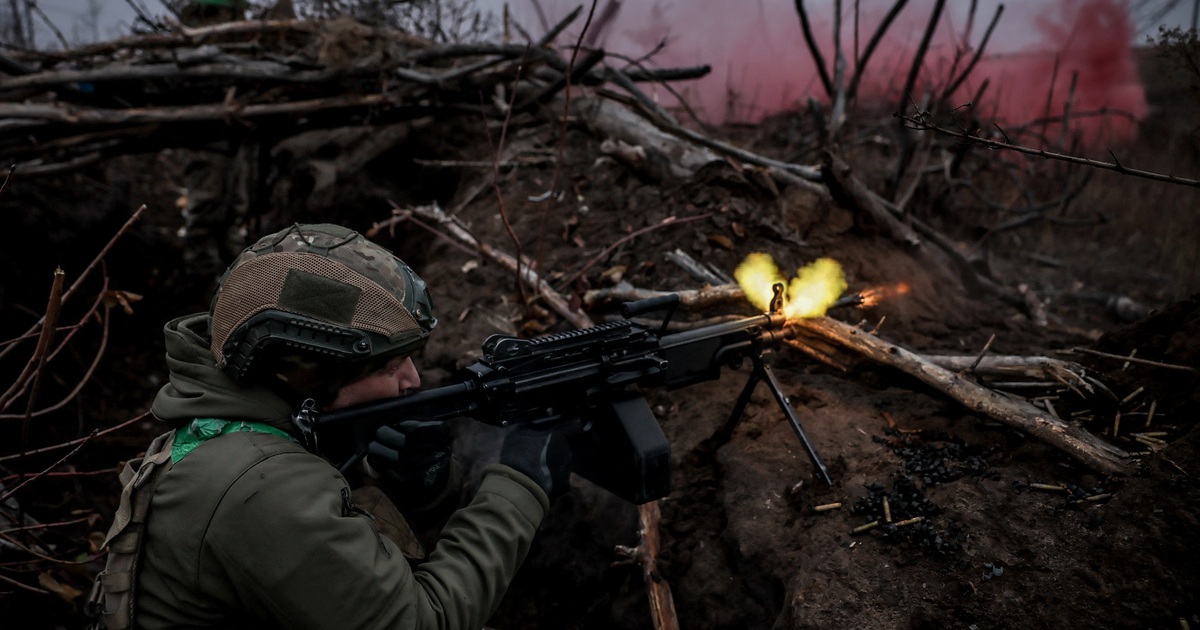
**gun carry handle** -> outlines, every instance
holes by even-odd
[[[660,335],[664,334],[668,324],[671,320],[680,302],[679,296],[673,293],[671,294],[621,304],[621,313],[624,318],[628,319],[641,314],[666,309],[667,311],[659,331]]]

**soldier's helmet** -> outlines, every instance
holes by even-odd
[[[425,282],[393,253],[352,230],[332,224],[298,224],[264,237],[244,251],[220,278],[211,308],[211,352],[216,363],[240,385],[260,382],[264,374],[278,372],[282,360],[292,366],[332,367],[341,375],[361,374],[384,365],[390,358],[411,353],[424,346],[437,323]]]

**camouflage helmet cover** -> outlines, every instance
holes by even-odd
[[[218,365],[229,370],[228,362],[239,353],[254,352],[244,343],[264,321],[286,327],[274,329],[288,346],[312,349],[312,336],[358,334],[354,342],[358,356],[371,357],[409,353],[423,346],[436,322],[424,280],[391,252],[352,230],[332,224],[296,224],[286,229],[266,236],[244,251],[221,277],[212,305],[211,352]]]

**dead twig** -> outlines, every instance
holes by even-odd
[[[974,55],[968,64],[957,77],[952,79],[942,94],[942,100],[944,101],[954,94],[961,85],[970,75],[973,70],[980,60],[986,48],[992,34],[1005,8],[1004,4],[1000,4],[987,28],[979,46],[976,50]]]
[[[30,418],[37,418],[57,411],[76,398],[92,377],[98,367],[107,347],[110,316],[110,309],[106,306],[104,315],[100,317],[102,321],[101,338],[96,353],[91,363],[74,388],[55,404],[26,414]],[[16,415],[0,414],[0,420],[14,419],[21,416]],[[65,347],[65,341],[59,348]]]
[[[56,348],[49,353],[46,363],[53,362],[63,351],[69,347],[72,340],[88,321],[92,319],[101,305],[106,303],[108,296],[108,279],[105,273],[104,283],[91,307],[80,317],[78,323],[71,326],[59,327],[57,331],[66,331],[66,335],[59,340]],[[78,383],[76,388],[63,403],[74,397],[87,381],[103,353],[103,348],[107,340],[108,323],[106,318],[102,323],[103,328],[102,335],[101,348],[93,362],[92,368],[88,370],[87,375]],[[12,387],[17,388],[6,402],[0,403],[0,412],[6,410],[13,402],[26,393],[29,382],[21,383],[19,378]],[[24,414],[0,415],[0,419],[13,419],[24,418]],[[32,417],[43,415],[44,410],[32,413]]]
[[[13,174],[16,169],[17,165],[12,163],[2,183],[0,183],[0,195],[2,195],[12,177]]]
[[[1188,366],[1167,363],[1137,358],[1130,356],[1112,354],[1087,348],[1074,348],[1066,352],[1072,353],[1075,352],[1082,353],[1102,358],[1116,360],[1159,368],[1182,371],[1193,372],[1197,372],[1196,368]]]
[[[66,291],[62,295],[60,304],[66,304],[95,268],[103,259],[116,243],[142,215],[146,208],[146,204],[142,204],[133,214],[118,230]],[[32,335],[42,325],[43,319],[39,319],[24,335]],[[6,347],[0,351],[0,360],[18,345],[14,344]]]
[[[416,214],[445,227],[454,237],[473,248],[483,256],[499,264],[510,272],[519,273],[519,280],[527,285],[536,289],[543,300],[564,318],[577,328],[590,328],[594,324],[586,314],[572,309],[566,300],[551,287],[533,269],[528,262],[521,265],[511,256],[485,243],[481,243],[472,235],[452,220],[437,204],[426,206],[419,206],[410,209]]]
[[[901,98],[910,98],[912,90],[920,73],[929,45],[936,30],[945,4],[945,0],[937,0],[921,40],[919,44],[901,92]]]
[[[92,438],[94,436],[89,436],[86,438],[81,438],[63,443],[52,445],[31,450],[24,453],[17,453],[8,455],[0,456],[0,462],[10,461],[38,455],[51,452],[65,448],[70,448]],[[94,437],[100,437],[120,430],[130,426],[149,417],[151,413],[147,411],[127,421],[104,430],[99,431]]]
[[[653,623],[655,630],[678,630],[679,626],[671,592],[669,585],[658,570],[657,559],[661,545],[659,527],[661,516],[658,501],[653,501],[639,506],[639,544],[633,548],[617,546],[616,551],[641,567],[650,602]]]
[[[516,90],[514,89],[508,102],[498,144],[492,145],[491,133],[485,121],[485,130],[489,144],[493,150],[493,161],[491,185],[497,201],[497,208],[504,226],[516,249],[515,267],[513,271],[516,276],[516,285],[523,304],[527,302],[524,285],[521,281],[521,269],[523,257],[521,252],[522,248],[521,242],[510,222],[499,183],[499,165],[511,119],[517,94]],[[520,72],[520,65],[518,65],[518,75]]]
[[[64,271],[60,268],[55,270],[45,314],[40,320],[41,328],[34,351],[24,368],[7,391],[0,395],[0,409],[6,408],[20,390],[32,379],[34,390],[30,396],[30,406],[36,393],[36,385],[46,361],[56,328],[58,317],[61,311],[62,297],[62,289],[65,277]]]
[[[996,337],[993,332],[975,360],[965,372],[969,374],[974,374],[977,368],[982,361],[989,350]]]
[[[32,368],[32,381],[29,392],[21,432],[21,453],[27,448],[29,429],[47,359],[47,350],[52,342],[61,308],[62,293],[65,276],[63,269],[59,268],[54,271],[54,277],[42,329],[35,351],[28,364],[26,369]]]
[[[795,5],[801,24],[803,37],[817,68],[821,83],[827,96],[832,99],[834,95],[834,88],[823,56],[813,34],[809,17],[803,0],[795,0]]]
[[[846,99],[848,103],[852,103],[857,95],[857,90],[866,68],[870,59],[892,23],[909,0],[896,0],[872,35],[862,53],[857,59],[855,70],[846,93]]]
[[[851,209],[868,214],[879,226],[882,232],[896,242],[909,247],[918,247],[922,241],[913,230],[890,212],[854,173],[851,168],[838,153],[835,147],[831,147],[823,152],[822,177],[831,193],[839,203]]]
[[[572,286],[576,280],[583,276],[596,264],[603,260],[619,247],[645,234],[661,228],[693,222],[705,219],[711,216],[711,212],[690,217],[678,218],[673,216],[667,217],[656,223],[632,232],[614,242],[585,264],[582,268],[560,283],[560,291]]]
[[[994,149],[1009,150],[1024,154],[1112,171],[1122,174],[1168,183],[1200,188],[1200,180],[1185,178],[1127,167],[1114,160],[1114,162],[1106,162],[1019,145],[952,130],[936,125],[918,116],[909,116],[896,112],[893,116],[911,124],[913,130],[932,131],[957,139]]]
[[[7,584],[25,591],[41,595],[50,595],[50,592],[46,590],[30,586],[24,583],[5,576],[0,573],[0,582]]]
[[[15,495],[23,488],[34,481],[42,477],[55,468],[63,464],[73,456],[91,440],[98,435],[98,430],[93,430],[89,435],[82,439],[75,448],[41,472],[28,478],[12,489],[0,495],[0,504],[2,504],[9,498]]]

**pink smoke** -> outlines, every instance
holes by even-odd
[[[1024,10],[1007,9],[990,41],[983,61],[949,100],[957,106],[971,101],[986,78],[990,84],[976,108],[1005,126],[1020,126],[1040,118],[1061,116],[1069,98],[1073,117],[1070,131],[1086,143],[1130,139],[1148,109],[1133,55],[1135,33],[1126,0],[1066,0],[1024,3]],[[802,39],[799,19],[792,3],[761,0],[690,0],[686,2],[643,2],[599,0],[596,15],[608,12],[614,17],[589,34],[588,42],[637,59],[651,52],[665,39],[666,44],[647,64],[662,67],[710,64],[714,72],[703,80],[674,85],[705,122],[755,122],[770,114],[795,108],[811,98],[828,103],[812,59]],[[900,105],[900,91],[934,4],[933,0],[911,0],[870,60],[859,94],[859,105],[880,101],[889,113]],[[966,2],[947,3],[913,97],[945,89],[951,68],[963,68],[978,45],[995,8],[979,9],[966,39]],[[841,43],[849,76],[855,44],[861,50],[893,0],[844,0]],[[832,2],[808,0],[810,18],[828,67],[834,62]],[[578,0],[537,0],[548,24],[555,22],[577,6]],[[529,6],[515,4],[512,15],[528,30],[535,33],[543,29],[531,0]],[[645,90],[668,106],[676,101],[663,87],[646,85]],[[558,43],[573,44],[583,23],[582,17]],[[1057,141],[1061,128],[1050,124],[1037,127]],[[1119,110],[1123,115],[1095,116],[1101,110]],[[857,43],[853,8],[859,7]],[[1070,88],[1073,75],[1077,84],[1072,96]]]
[[[990,57],[981,69],[983,76],[991,77],[1001,88],[992,99],[984,99],[985,110],[1002,124],[1020,124],[1039,117],[1062,117],[1069,104],[1072,115],[1071,131],[1086,145],[1097,145],[1109,140],[1129,140],[1136,134],[1136,121],[1145,117],[1149,109],[1138,73],[1132,45],[1137,31],[1130,20],[1127,3],[1117,0],[1068,0],[1042,10],[1032,20],[1040,37],[1038,47],[1023,55]],[[1047,134],[1061,134],[1061,125],[1046,125]]]

